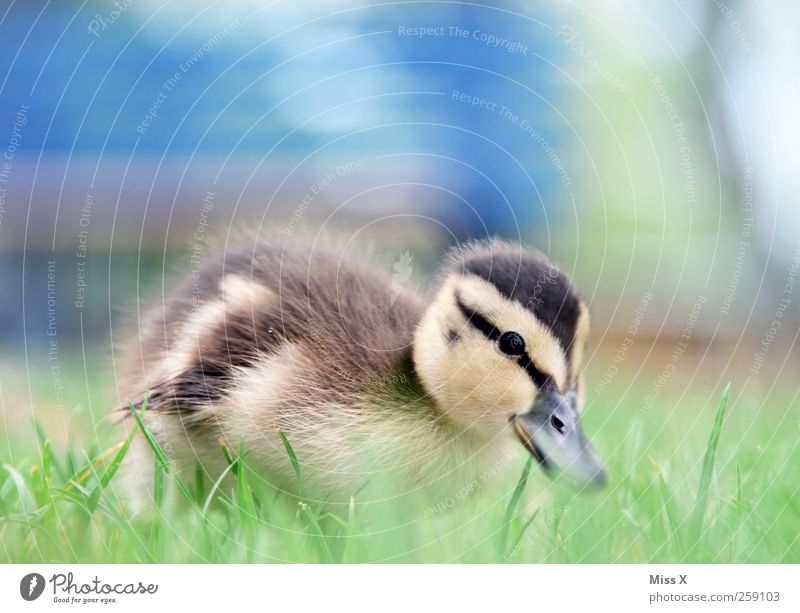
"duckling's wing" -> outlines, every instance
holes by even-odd
[[[201,262],[192,278],[176,287],[161,307],[152,312],[141,337],[141,366],[130,377],[133,401],[141,403],[149,390],[148,407],[161,412],[194,412],[221,400],[242,381],[242,376],[284,351],[290,344],[302,357],[306,390],[317,395],[320,401],[354,397],[398,369],[408,368],[413,334],[421,313],[421,303],[414,295],[393,287],[392,271],[341,258],[334,252],[278,243],[256,243]]]

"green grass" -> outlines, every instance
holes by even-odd
[[[437,502],[422,498],[405,503],[367,502],[364,492],[354,492],[349,504],[313,503],[302,498],[303,463],[282,431],[274,433],[291,460],[301,498],[282,493],[265,486],[248,464],[246,450],[219,449],[228,458],[227,478],[210,481],[199,471],[191,485],[178,478],[161,449],[139,420],[140,429],[122,441],[118,431],[100,429],[86,412],[72,417],[93,435],[68,440],[59,452],[44,427],[37,422],[25,432],[6,433],[0,477],[0,559],[6,562],[29,563],[74,562],[496,562],[800,562],[800,461],[798,411],[789,405],[771,413],[725,392],[682,398],[680,406],[661,405],[642,412],[634,394],[620,392],[619,405],[605,411],[597,404],[586,414],[586,428],[609,465],[610,486],[598,493],[581,493],[547,481],[535,465],[520,455],[519,462],[472,488],[473,494]],[[117,488],[118,468],[134,436],[145,436],[152,450],[156,490],[151,510],[132,518]]]

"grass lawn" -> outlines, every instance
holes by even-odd
[[[47,425],[6,426],[0,441],[0,560],[18,563],[84,562],[574,562],[800,562],[800,407],[789,389],[792,404],[777,399],[758,403],[738,395],[734,384],[727,407],[722,389],[681,397],[680,406],[669,406],[666,400],[642,412],[639,393],[620,391],[614,410],[603,410],[602,399],[585,414],[585,428],[608,465],[610,485],[598,493],[580,493],[549,481],[522,456],[486,481],[465,488],[473,493],[432,502],[428,499],[397,505],[390,501],[364,502],[355,491],[350,505],[313,504],[263,486],[243,460],[231,454],[230,479],[221,487],[202,479],[189,483],[179,482],[154,454],[154,471],[162,485],[151,510],[133,519],[115,487],[115,471],[127,447],[119,432],[99,425],[89,410],[74,410],[67,441],[51,442]],[[296,469],[302,481],[303,459],[297,457]],[[80,376],[75,378],[84,387],[93,385]]]

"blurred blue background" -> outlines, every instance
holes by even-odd
[[[405,234],[433,248],[468,238],[497,234],[521,237],[570,185],[557,154],[566,126],[559,116],[564,88],[559,85],[564,49],[551,35],[558,10],[509,2],[488,7],[454,3],[347,4],[343,3],[149,2],[17,2],[6,6],[0,26],[0,71],[4,76],[0,106],[6,129],[22,114],[22,139],[14,158],[13,179],[19,204],[29,201],[33,214],[4,220],[5,274],[16,277],[23,271],[22,248],[28,249],[25,271],[41,280],[48,258],[36,250],[65,250],[82,243],[98,262],[114,250],[122,278],[131,278],[129,269],[186,241],[198,223],[198,205],[210,192],[216,205],[211,225],[217,230],[263,218],[266,226],[299,228],[293,218],[300,206],[303,228],[330,215],[359,225],[385,219],[378,236]],[[26,291],[27,301],[44,301],[44,285],[31,282]],[[102,315],[84,323],[84,332],[103,333]],[[3,297],[3,310],[20,312],[19,295]],[[24,328],[7,322],[1,334],[19,337]],[[35,330],[43,330],[43,314],[31,313]],[[59,294],[76,292],[72,277]],[[95,289],[88,294],[100,304],[105,297]],[[138,253],[135,261],[122,257],[127,249]]]
[[[2,26],[2,73],[6,76],[0,106],[4,117],[12,117],[23,103],[30,106],[25,133],[25,151],[43,153],[50,172],[67,173],[70,185],[36,186],[50,191],[52,202],[82,181],[85,192],[115,194],[120,186],[120,172],[128,170],[126,187],[159,204],[248,179],[261,198],[273,195],[275,178],[291,182],[280,187],[274,199],[298,198],[291,183],[359,158],[370,158],[370,172],[387,173],[396,185],[372,199],[415,200],[418,205],[403,212],[425,211],[447,224],[456,237],[513,232],[540,216],[560,184],[559,173],[542,147],[531,146],[531,136],[498,112],[501,104],[527,119],[552,150],[557,150],[565,127],[558,117],[563,94],[558,77],[565,49],[551,36],[555,10],[507,2],[490,9],[476,5],[432,3],[367,4],[277,3],[269,7],[247,2],[120,2],[17,3],[7,9]],[[169,207],[159,206],[148,213],[160,223],[169,218]],[[177,183],[173,161],[189,185]]]

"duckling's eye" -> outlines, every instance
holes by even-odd
[[[513,331],[504,332],[499,338],[498,345],[501,351],[506,354],[512,356],[519,356],[525,354],[525,342],[521,335]]]

